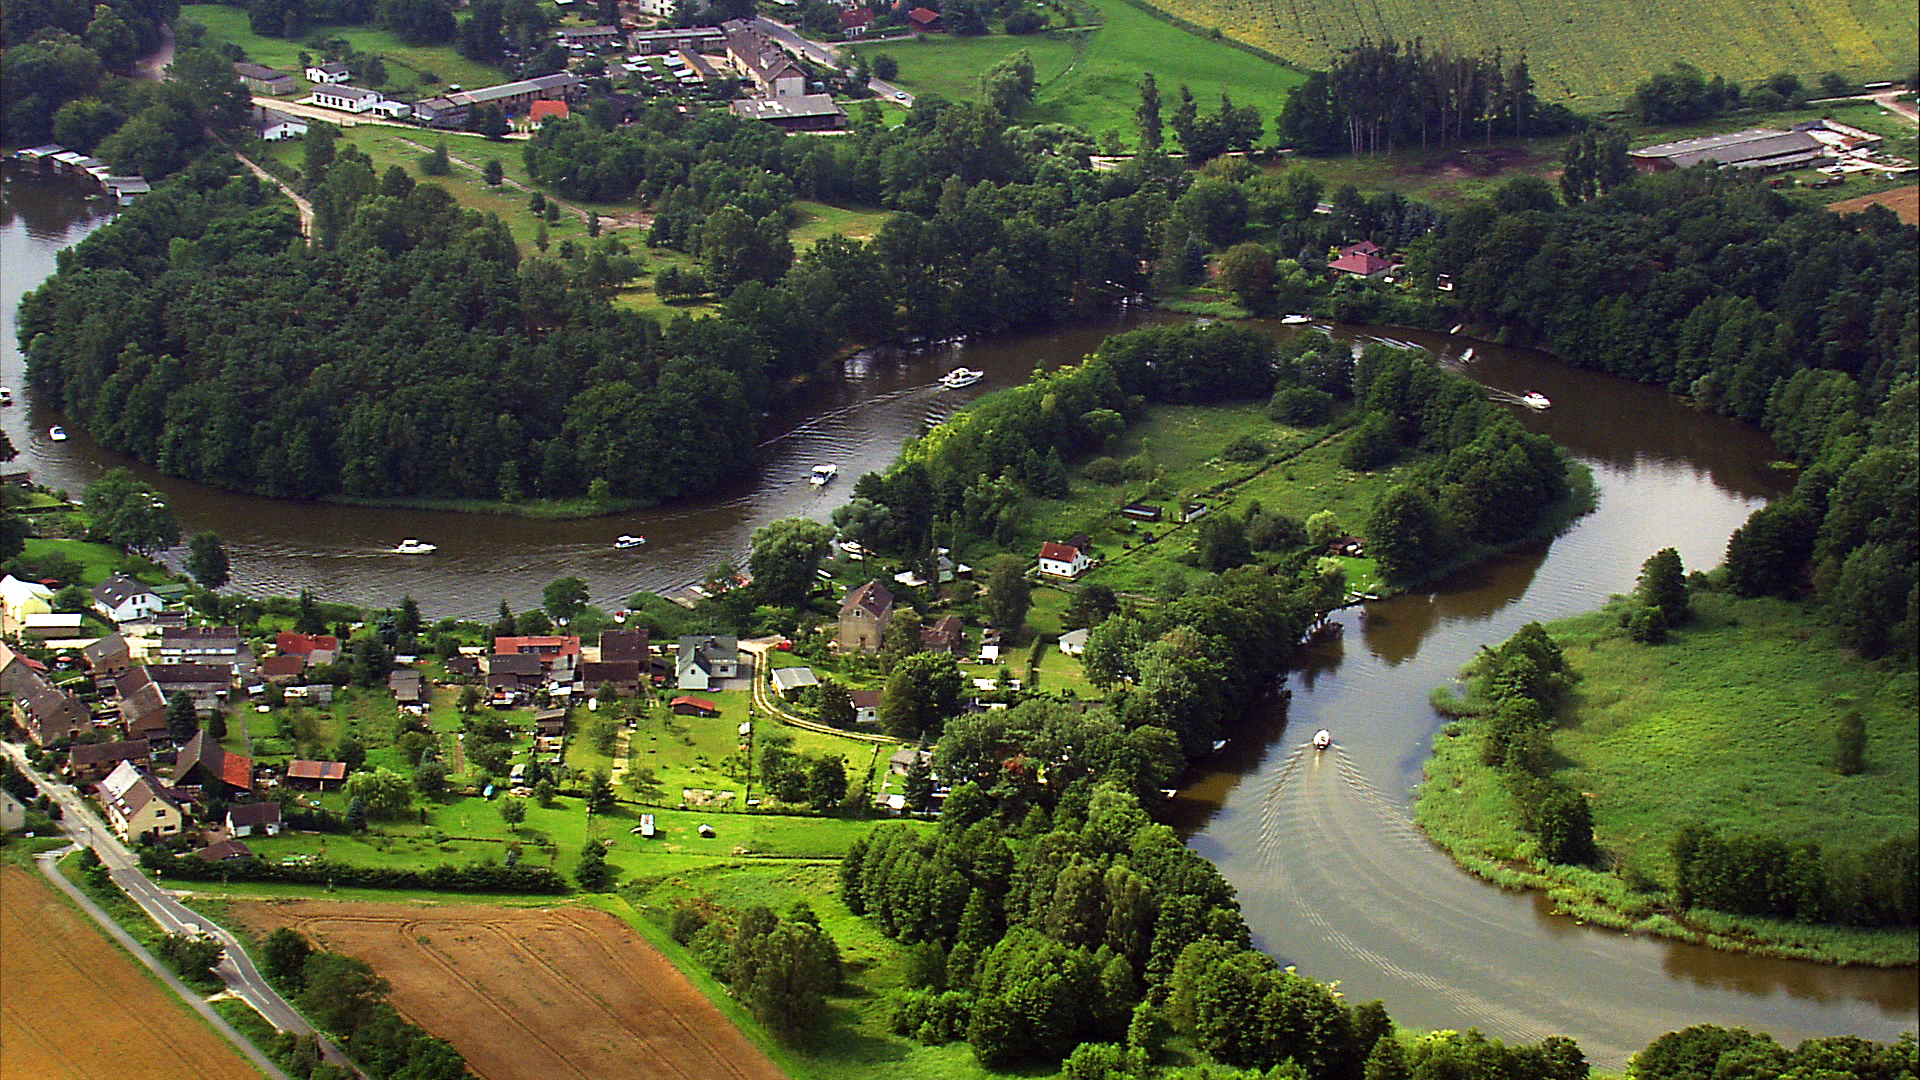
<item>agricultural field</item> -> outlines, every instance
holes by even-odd
[[[1171,116],[1180,83],[1188,84],[1202,110],[1215,108],[1221,91],[1231,92],[1236,104],[1255,106],[1264,118],[1275,115],[1304,74],[1223,44],[1195,36],[1120,0],[1095,0],[1103,20],[1101,26],[1016,37],[998,34],[973,39],[931,34],[921,41],[894,41],[854,47],[863,54],[888,53],[900,62],[899,84],[921,94],[936,93],[959,101],[979,98],[979,75],[1022,48],[1030,51],[1036,67],[1036,101],[1019,114],[1023,121],[1073,124],[1097,135],[1112,130],[1132,145],[1140,77],[1152,70],[1161,89],[1164,115]]]
[[[1789,0],[1747,0],[1706,5],[1649,5],[1629,0],[1497,0],[1468,6],[1433,0],[1287,0],[1159,0],[1155,5],[1181,18],[1275,53],[1292,64],[1324,68],[1340,50],[1366,38],[1424,39],[1429,47],[1479,53],[1500,48],[1509,61],[1524,54],[1541,96],[1583,110],[1619,108],[1635,85],[1680,59],[1748,85],[1782,70],[1813,79],[1830,70],[1864,82],[1904,77],[1914,66],[1920,22],[1909,0],[1818,1],[1804,4]]]
[[[1910,225],[1920,224],[1920,186],[1909,186],[1891,191],[1858,197],[1829,204],[1829,208],[1838,213],[1844,214],[1862,212],[1870,205],[1884,205],[1893,210],[1900,220]]]
[[[67,906],[31,872],[17,865],[0,866],[0,984],[13,989],[0,1004],[0,1080],[93,1080],[106,1077],[163,1076],[180,1080],[258,1080],[260,1073],[199,1017],[191,1013],[77,912]],[[87,1017],[84,1037],[77,1033],[74,1017]]]
[[[695,1076],[741,1080],[779,1080],[785,1074],[655,948],[608,913],[576,907],[536,909],[297,901],[231,904],[233,915],[260,936],[282,926],[294,927],[321,947],[365,959],[393,986],[391,1002],[404,1016],[455,1045],[474,1072],[491,1080],[554,1080],[567,1077],[618,1076],[644,1080]]]

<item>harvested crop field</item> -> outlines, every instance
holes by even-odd
[[[1865,210],[1867,206],[1877,204],[1886,206],[1893,210],[1901,222],[1909,224],[1920,224],[1920,187],[1912,186],[1859,197],[1829,204],[1829,209],[1840,214],[1855,213]]]
[[[582,908],[532,909],[302,901],[233,904],[234,913],[259,933],[290,925],[321,947],[367,960],[392,986],[391,1002],[400,1013],[456,1046],[474,1072],[487,1080],[553,1080],[581,1078],[780,1080],[782,1073],[659,952],[611,914]]]
[[[160,987],[86,918],[60,901],[46,884],[21,867],[0,867],[0,985],[10,989],[0,1000],[0,1077],[6,1080],[96,1080],[163,1076],[175,1080],[259,1080],[260,1074],[200,1017]]]

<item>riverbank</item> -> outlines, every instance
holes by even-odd
[[[1708,821],[1724,836],[1755,834],[1861,849],[1911,832],[1920,748],[1912,720],[1917,701],[1915,672],[1884,671],[1841,649],[1808,611],[1790,602],[1695,592],[1696,619],[1661,646],[1631,642],[1611,607],[1549,625],[1577,679],[1551,739],[1564,764],[1554,775],[1587,798],[1606,869],[1553,865],[1536,858],[1536,842],[1516,826],[1513,799],[1495,769],[1482,764],[1477,720],[1449,723],[1436,738],[1414,819],[1463,869],[1507,889],[1542,889],[1557,909],[1581,921],[1733,951],[1828,963],[1900,968],[1920,962],[1920,936],[1913,929],[1875,930],[1732,915],[1675,903],[1672,838],[1683,825]],[[1852,709],[1867,720],[1867,770],[1858,776],[1840,777],[1831,767],[1836,719]]]
[[[569,499],[520,501],[419,498],[373,498],[334,495],[321,498],[318,502],[367,508],[422,510],[516,517],[537,520],[579,520],[609,516],[654,507],[656,502],[642,499],[585,497]]]

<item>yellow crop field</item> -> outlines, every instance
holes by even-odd
[[[1340,50],[1364,38],[1424,39],[1429,48],[1444,47],[1463,52],[1490,52],[1497,47],[1510,59],[1524,53],[1541,96],[1587,110],[1619,107],[1636,84],[1680,59],[1747,85],[1781,71],[1796,73],[1809,84],[1829,70],[1860,81],[1900,78],[1914,68],[1920,23],[1913,0],[1592,0],[1153,0],[1156,6],[1189,21],[1265,49],[1304,67],[1324,67]]]

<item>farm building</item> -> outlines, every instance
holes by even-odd
[[[847,115],[844,109],[827,94],[735,100],[728,106],[734,115],[747,119],[759,120],[790,131],[835,130],[846,127]]]
[[[1749,129],[1740,132],[1702,137],[1655,145],[1631,151],[1629,158],[1636,168],[1643,172],[1671,171],[1705,163],[1734,168],[1774,171],[1817,163],[1827,155],[1826,144],[1806,131],[1782,131],[1771,129]]]
[[[328,785],[339,785],[345,782],[348,767],[342,762],[296,759],[289,763],[286,774],[286,781],[291,786],[306,790],[326,790]]]

